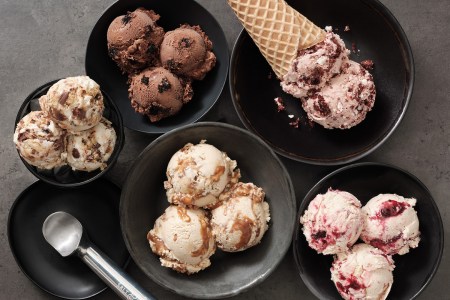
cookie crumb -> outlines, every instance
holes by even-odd
[[[274,101],[277,106],[277,111],[280,112],[285,110],[284,102],[283,101],[281,97],[278,97],[274,98]]]

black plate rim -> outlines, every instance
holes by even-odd
[[[285,166],[270,146],[265,143],[260,137],[249,131],[231,124],[218,122],[196,122],[198,123],[189,124],[172,130],[156,139],[151,143],[140,153],[127,173],[127,179],[123,185],[119,210],[120,214],[120,223],[125,244],[128,249],[130,255],[135,263],[146,276],[163,288],[174,293],[188,297],[200,299],[220,299],[235,296],[244,292],[259,284],[269,277],[278,266],[289,251],[290,245],[285,248],[278,262],[277,262],[263,274],[237,289],[227,293],[223,293],[215,295],[199,295],[188,291],[184,292],[170,288],[163,283],[155,276],[144,268],[135,257],[132,246],[129,242],[123,222],[124,218],[124,210],[125,200],[123,195],[127,194],[129,189],[129,184],[131,176],[144,155],[161,142],[166,136],[194,127],[218,126],[229,129],[238,131],[247,135],[256,140],[269,151],[282,170],[287,181],[291,201],[294,209],[290,217],[291,227],[290,231],[293,232],[295,230],[297,202],[294,187],[290,175]]]
[[[101,171],[96,175],[86,180],[80,182],[68,183],[60,183],[55,181],[49,180],[47,178],[39,176],[37,172],[34,170],[34,166],[31,165],[22,158],[18,149],[16,149],[18,155],[21,160],[25,166],[37,179],[45,182],[52,185],[65,188],[69,188],[81,186],[89,183],[94,181],[103,176],[111,170],[116,163],[124,146],[125,142],[125,136],[122,116],[120,111],[117,106],[109,95],[102,88],[101,91],[108,105],[114,110],[118,117],[118,124],[115,125],[120,129],[120,133],[116,133],[117,139],[116,144],[115,155],[110,157],[110,162],[105,169]],[[15,125],[13,129],[15,131],[17,125],[21,119],[23,112],[31,100],[34,99],[34,95],[38,94],[42,91],[51,86],[60,80],[65,78],[61,78],[59,79],[55,79],[43,84],[34,90],[26,97],[24,101],[20,107],[15,120]]]
[[[431,193],[424,183],[411,173],[399,167],[387,163],[371,162],[360,162],[345,166],[334,171],[325,176],[313,186],[303,198],[297,213],[295,228],[292,239],[292,250],[297,269],[297,273],[301,278],[304,284],[306,285],[310,292],[320,299],[322,295],[311,284],[304,276],[300,266],[301,266],[298,250],[298,241],[300,236],[304,236],[302,235],[298,219],[299,220],[307,205],[306,200],[312,196],[313,191],[317,189],[322,183],[330,178],[350,169],[365,167],[382,167],[395,170],[409,177],[421,187],[430,197],[432,205],[436,213],[436,218],[439,224],[440,230],[439,238],[440,246],[438,256],[434,264],[431,272],[426,279],[422,286],[410,300],[417,298],[428,286],[431,282],[439,268],[442,259],[444,248],[444,229],[441,215],[437,205]]]
[[[409,70],[410,81],[407,87],[408,91],[404,99],[404,104],[395,122],[384,137],[374,143],[376,144],[366,146],[361,152],[343,157],[331,159],[317,159],[300,156],[278,147],[264,138],[260,133],[256,131],[247,119],[240,106],[235,96],[236,92],[233,84],[236,65],[235,61],[239,55],[239,50],[247,31],[243,28],[239,34],[233,46],[230,60],[229,83],[229,88],[234,108],[237,113],[239,118],[246,128],[259,136],[268,144],[272,147],[275,152],[289,159],[309,164],[327,166],[335,166],[350,163],[360,159],[368,155],[379,148],[394,132],[401,122],[409,106],[414,89],[415,77],[415,64],[412,49],[406,34],[399,22],[389,9],[378,0],[362,0],[373,9],[376,8],[386,20],[395,34],[400,43],[406,47],[402,49],[405,64]]]
[[[81,300],[90,298],[99,294],[106,290],[109,287],[105,284],[103,288],[96,292],[88,296],[84,297],[64,297],[50,291],[42,286],[33,278],[27,273],[22,264],[19,258],[14,250],[12,245],[11,223],[12,216],[15,209],[19,202],[22,201],[23,196],[31,190],[37,185],[44,183],[49,184],[43,180],[37,180],[31,184],[26,188],[17,196],[12,205],[10,209],[8,214],[7,225],[7,231],[8,245],[16,263],[23,274],[36,286],[42,290],[56,297],[72,300]],[[127,259],[122,267],[122,268],[126,268],[131,260],[131,256],[129,254]],[[103,179],[111,184],[115,186],[121,191],[120,187],[113,182],[109,180]]]
[[[202,120],[203,117],[214,107],[216,103],[219,99],[222,94],[226,84],[230,68],[230,52],[228,47],[225,48],[226,60],[220,63],[225,65],[224,75],[225,74],[223,81],[217,94],[215,98],[211,103],[196,119],[192,120],[190,124],[179,126],[173,130],[177,129],[181,127],[196,123]],[[119,2],[123,2],[123,0],[117,0],[105,9],[101,14],[92,28],[90,29],[88,41],[86,45],[84,66],[85,68],[85,73],[88,74],[88,69],[89,69],[86,58],[88,53],[90,44],[94,42],[92,40],[93,38],[92,33],[94,28],[97,27],[100,20],[104,14],[110,10],[113,6],[118,5]],[[226,42],[226,37],[222,27],[215,17],[205,7],[195,0],[190,0],[193,2],[206,12],[205,13],[209,15],[218,28],[222,38]],[[133,131],[149,135],[160,135],[168,132],[172,130],[163,130],[158,127],[151,131],[147,131],[140,129],[132,128],[125,125],[123,126]],[[116,105],[114,99],[110,98],[112,102]]]

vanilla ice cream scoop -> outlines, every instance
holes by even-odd
[[[47,94],[41,97],[39,101],[42,110],[47,111],[52,119],[62,128],[72,132],[79,132],[93,127],[99,123],[104,109],[103,95],[98,84],[87,76],[77,76],[75,77],[70,77],[60,80],[51,86]]]
[[[281,86],[284,91],[298,98],[303,98],[321,89],[334,76],[341,73],[342,69],[349,60],[348,56],[350,52],[346,49],[344,41],[336,34],[332,32],[327,32],[325,40],[307,49],[300,50],[298,55],[291,64],[290,70],[284,76]]]
[[[310,203],[307,209],[300,219],[300,223],[303,224],[303,232],[310,247],[323,254],[335,254],[346,250],[356,242],[362,230],[363,218],[360,201],[353,195],[344,191],[334,190],[330,188],[325,194],[318,194]]]
[[[47,112],[41,111],[32,111],[21,119],[17,125],[13,139],[21,157],[30,164],[42,169],[50,169],[67,164],[66,163],[65,138],[66,134],[67,133],[52,120]]]
[[[187,208],[180,206],[171,205],[165,211],[156,221],[153,228],[148,232],[147,237],[151,248],[154,253],[160,256],[162,266],[174,269],[176,272],[191,274],[196,273],[210,266],[210,256],[214,254],[216,249],[215,243],[207,215],[204,210],[196,208]]]
[[[116,141],[116,133],[110,121],[102,117],[101,122],[92,128],[78,133],[70,134],[67,139],[67,159],[68,163],[72,168],[73,170],[92,171],[98,169],[103,170],[107,165],[106,163],[113,152]]]
[[[420,239],[419,222],[417,214],[414,208],[417,199],[411,198],[407,198],[394,194],[381,194],[371,199],[362,209],[364,220],[364,225],[361,235],[361,239],[365,242],[380,249],[387,254],[405,254],[409,252],[410,248],[415,248],[418,246]]]
[[[173,155],[168,164],[166,173],[168,178],[164,183],[169,203],[208,208],[214,206],[219,200],[219,195],[226,189],[230,187],[240,179],[240,173],[237,167],[236,161],[230,159],[225,152],[220,151],[215,147],[203,141],[195,145],[188,143]]]
[[[245,183],[239,182],[229,191],[221,195],[222,204],[211,211],[212,215],[211,224],[212,228],[218,247],[227,252],[235,252],[245,250],[258,244],[267,230],[270,217],[269,207],[268,203],[264,201],[265,194],[263,190],[252,183]]]
[[[331,269],[331,278],[341,296],[346,300],[363,299],[383,300],[387,298],[393,283],[393,276],[392,272],[395,266],[391,256],[385,254],[380,250],[369,245],[365,244],[357,244],[347,251],[339,253],[335,256]]]

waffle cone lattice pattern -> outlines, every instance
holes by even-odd
[[[229,4],[272,68],[276,75],[280,78],[288,72],[290,64],[297,55],[298,50],[310,47],[323,40],[325,36],[324,31],[288,5],[284,0],[228,0]]]

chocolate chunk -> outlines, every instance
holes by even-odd
[[[307,81],[312,85],[316,85],[320,84],[321,77],[323,76],[323,70],[319,68],[314,68],[312,71],[310,76],[309,76]]]
[[[151,115],[165,115],[169,114],[170,110],[170,108],[167,108],[160,105],[156,103],[152,103],[152,104],[148,110],[148,114]]]
[[[147,51],[148,54],[154,54],[156,53],[158,49],[156,45],[152,43],[150,43],[148,48]]]
[[[318,101],[315,102],[313,107],[314,107],[315,110],[320,113],[321,116],[326,116],[330,114],[331,112],[331,111],[323,96],[319,95],[317,95]]]
[[[163,93],[165,91],[170,90],[171,86],[171,85],[167,78],[165,76],[161,81],[159,85],[158,86],[158,91],[159,93]]]
[[[64,105],[65,104],[67,99],[68,99],[69,93],[67,92],[63,92],[60,97],[59,99],[59,103],[62,105]]]
[[[109,47],[108,52],[109,56],[113,58],[117,56],[118,53],[118,49],[114,47]]]
[[[145,33],[146,37],[149,37],[154,30],[153,26],[151,25],[147,25],[145,28]]]
[[[63,121],[67,120],[67,117],[59,111],[55,109],[51,108],[50,113],[54,118],[55,119],[59,121]]]
[[[184,37],[186,38],[182,38],[179,43],[179,47],[184,48],[189,48],[192,44],[192,43],[191,39]]]
[[[149,77],[146,77],[144,74],[141,79],[141,83],[147,85],[149,84]]]
[[[86,111],[82,108],[76,108],[72,110],[73,116],[76,119],[80,120],[84,118],[85,118],[86,114]]]
[[[369,71],[372,70],[373,70],[374,66],[374,62],[371,60],[365,60],[361,62],[360,61],[361,66],[365,69]]]
[[[174,59],[171,59],[166,62],[166,64],[168,69],[172,71],[177,71],[175,70],[179,69],[180,65],[181,64],[179,64],[174,61]]]
[[[80,157],[80,153],[79,152],[75,147],[72,151],[72,156],[77,159]]]
[[[127,13],[127,14],[123,16],[122,21],[123,25],[125,25],[129,23],[131,21],[132,17],[130,12]]]
[[[23,142],[23,141],[28,139],[29,137],[28,138],[28,133],[26,132],[22,133],[21,132],[18,136],[18,140],[19,142]]]

